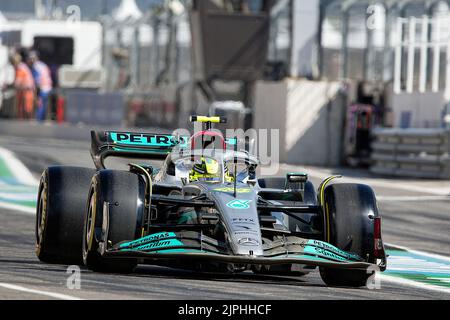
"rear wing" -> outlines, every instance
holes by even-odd
[[[95,165],[98,170],[105,169],[104,160],[110,156],[117,157],[156,160],[164,160],[175,146],[186,147],[189,137],[176,137],[172,135],[145,133],[117,132],[113,131],[91,131],[91,155]]]

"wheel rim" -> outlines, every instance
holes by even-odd
[[[42,185],[39,197],[37,212],[36,227],[36,249],[38,256],[40,252],[43,240],[46,222],[47,214],[47,186],[45,182]]]
[[[86,221],[85,228],[85,236],[83,240],[84,245],[83,246],[83,258],[86,259],[89,251],[91,251],[95,230],[95,223],[96,201],[96,192],[94,191],[91,195],[89,200],[89,204]]]

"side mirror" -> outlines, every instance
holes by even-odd
[[[152,176],[154,172],[154,170],[153,166],[149,165],[143,165],[142,167]]]
[[[153,166],[149,165],[145,165],[143,164],[141,165],[129,164],[130,168],[130,171],[135,172],[137,172],[143,174],[142,170],[144,170],[151,176],[153,176],[154,172],[154,170]]]
[[[285,190],[290,191],[295,191],[303,193],[305,189],[305,185],[308,180],[308,175],[304,173],[289,173],[286,175],[286,179]]]
[[[290,183],[306,183],[308,179],[308,175],[303,173],[288,173],[287,176],[287,181]]]

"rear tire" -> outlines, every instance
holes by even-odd
[[[50,167],[44,171],[40,181],[37,206],[35,230],[36,240],[36,254],[40,261],[48,263],[74,265],[82,264],[82,256],[81,252],[85,205],[92,176],[95,174],[95,170],[86,168],[66,167]]]
[[[325,216],[329,216],[329,236],[325,234],[325,239],[331,244],[343,250],[357,254],[364,259],[371,263],[375,263],[374,252],[374,218],[379,216],[375,194],[369,186],[357,184],[335,184],[327,187],[325,192]],[[374,274],[365,270],[335,269],[320,267],[320,272],[322,280],[329,286],[361,287],[366,285],[368,280]]]
[[[96,272],[115,273],[131,273],[137,264],[137,259],[121,258],[105,258],[101,256],[100,249],[101,245],[111,246],[123,241],[130,240],[134,240],[139,237],[143,214],[143,181],[135,174],[123,171],[103,170],[93,177],[86,208],[86,215],[83,232],[83,262],[89,269]],[[107,238],[102,229],[103,221],[103,207],[105,203],[109,203],[109,214],[107,223],[108,227]]]

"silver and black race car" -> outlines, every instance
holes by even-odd
[[[364,286],[376,270],[385,271],[386,259],[381,233],[381,220],[373,190],[368,185],[335,183],[335,176],[328,178],[316,189],[304,173],[290,173],[283,177],[257,177],[258,159],[244,149],[237,151],[238,138],[225,139],[223,135],[212,127],[212,123],[225,122],[221,117],[194,117],[190,120],[204,123],[204,129],[190,137],[126,132],[92,132],[91,154],[97,169],[70,167],[51,167],[45,170],[40,181],[36,219],[36,254],[40,260],[47,263],[70,264],[83,264],[95,272],[131,272],[139,264],[144,263],[211,272],[241,272],[249,270],[259,274],[303,275],[319,267],[321,277],[328,286]],[[146,164],[129,163],[129,171],[106,170],[104,160],[109,156],[145,160]],[[157,169],[148,164],[155,159],[163,160],[163,164]]]

